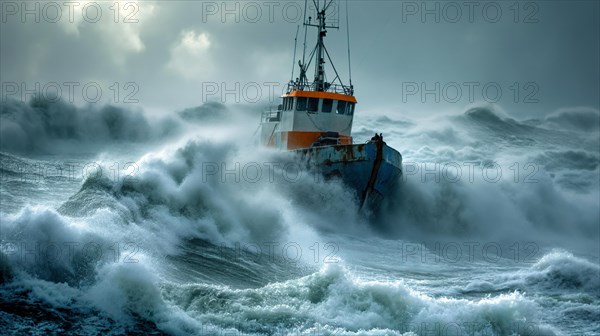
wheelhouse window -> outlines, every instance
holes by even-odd
[[[326,113],[330,113],[332,110],[333,104],[333,100],[331,99],[323,99],[322,108],[322,112]]]
[[[355,103],[348,103],[347,106],[347,115],[351,115],[351,117],[354,113],[355,105]]]
[[[319,100],[318,98],[309,98],[308,103],[308,111],[314,113],[318,112]]]
[[[297,99],[296,106],[296,110],[299,111],[306,111],[307,109],[307,98],[305,97],[298,97]]]
[[[287,97],[283,99],[283,104],[285,112],[286,111],[291,110],[291,98]]]
[[[340,99],[337,103],[337,109],[336,113],[339,114],[345,114],[346,106],[346,101],[342,101]]]

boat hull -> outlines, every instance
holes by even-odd
[[[382,141],[372,141],[364,144],[334,145],[295,150],[311,169],[316,169],[327,178],[339,178],[354,191],[362,206],[366,204],[375,203],[390,193],[393,188],[397,187],[397,183],[402,175],[402,155]]]

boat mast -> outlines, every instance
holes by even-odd
[[[309,90],[320,91],[327,91],[336,80],[339,81],[341,87],[351,95],[353,91],[351,87],[344,86],[338,73],[324,44],[324,38],[326,37],[328,28],[339,29],[339,25],[333,24],[328,25],[326,21],[326,13],[328,9],[336,0],[323,0],[323,4],[320,0],[312,0],[316,10],[317,16],[314,22],[312,17],[308,17],[308,22],[306,18],[303,24],[305,27],[305,41],[302,61],[299,61],[300,73],[300,77],[298,83],[301,88],[305,88],[310,85]],[[316,45],[308,57],[308,65],[306,62],[306,30],[308,26],[317,27],[317,41]],[[325,55],[329,60],[331,65],[336,75],[332,83],[326,82],[325,67]],[[315,70],[313,83],[309,82],[306,74],[310,64],[315,59]],[[307,8],[305,1],[305,19]]]
[[[303,52],[302,61],[299,61],[300,72],[299,81],[298,85],[299,84],[303,86],[308,84],[308,81],[306,77],[306,55],[307,33],[307,29],[308,27],[306,23],[306,19],[308,4],[308,0],[305,0],[304,16],[303,23],[305,29],[304,32],[304,37]]]
[[[319,0],[317,0],[317,23],[318,33],[316,51],[316,62],[314,79],[315,91],[324,91],[325,74],[324,67],[325,62],[323,58],[324,38],[327,32],[325,25],[325,9],[319,11],[318,4]]]

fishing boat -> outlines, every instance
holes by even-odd
[[[299,76],[294,79],[294,69],[296,65],[296,46],[294,50],[294,58],[291,79],[282,97],[282,103],[274,110],[264,112],[261,119],[260,140],[263,145],[283,150],[295,152],[309,167],[316,168],[328,178],[339,178],[354,191],[361,207],[375,205],[393,189],[402,174],[402,158],[399,152],[386,144],[382,134],[377,134],[365,143],[354,143],[351,133],[357,102],[351,76],[349,29],[347,34],[348,38],[348,84],[343,83],[324,43],[328,29],[339,29],[338,21],[327,20],[326,15],[335,0],[313,0],[316,20],[309,17],[306,21],[306,5],[304,23],[304,49],[301,60],[298,60]],[[307,57],[307,28],[316,28],[317,32],[316,44]],[[335,74],[334,80],[328,81],[325,71],[326,58]],[[311,63],[314,69],[313,81],[308,80],[308,73]],[[298,28],[295,41],[297,47]],[[348,12],[346,5],[346,19]]]

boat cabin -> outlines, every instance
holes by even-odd
[[[322,145],[352,144],[351,132],[354,112],[357,101],[355,97],[351,95],[347,87],[329,86],[328,91],[318,91],[306,90],[301,86],[290,83],[288,90],[282,97],[282,103],[278,106],[277,111],[263,112],[261,137],[261,141],[264,145],[288,150],[306,148]]]

